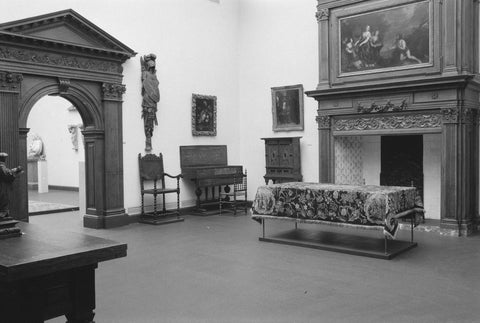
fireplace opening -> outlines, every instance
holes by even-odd
[[[416,187],[423,201],[424,193],[423,147],[423,135],[399,135],[397,136],[381,136],[381,162],[380,185],[395,186],[412,186]]]

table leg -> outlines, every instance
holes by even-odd
[[[415,213],[412,213],[411,218],[411,241],[413,244],[413,231],[414,227]]]
[[[67,322],[65,323],[95,323],[93,320],[95,313],[92,311],[85,311],[84,313],[68,314],[65,315],[67,319]]]
[[[262,237],[265,238],[265,219],[262,219]]]
[[[196,203],[196,209],[198,210],[200,209],[200,205],[201,205],[200,199],[202,192],[201,188],[197,186],[196,191],[195,189],[196,198],[197,196]]]
[[[95,303],[95,271],[96,265],[77,269],[73,273],[73,280],[71,289],[72,303],[73,301],[72,311],[65,314],[68,323],[93,323]]]

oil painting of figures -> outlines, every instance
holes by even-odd
[[[346,73],[387,68],[395,68],[412,65],[430,63],[430,1],[423,1],[344,18],[340,21],[341,53],[341,73]]]

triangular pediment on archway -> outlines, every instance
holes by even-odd
[[[35,39],[79,47],[94,49],[98,49],[104,51],[110,51],[123,54],[130,57],[136,54],[134,51],[94,24],[73,10],[69,9],[53,13],[0,24],[0,30],[7,33],[25,36],[31,39]]]

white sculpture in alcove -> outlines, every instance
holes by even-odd
[[[41,138],[38,134],[32,134],[31,137],[31,141],[28,148],[28,158],[31,159],[45,159],[45,155],[44,146],[43,142]]]
[[[70,134],[73,147],[72,149],[73,149],[76,151],[78,151],[78,142],[79,132],[84,129],[82,124],[78,124],[76,125],[68,125],[68,130]]]

